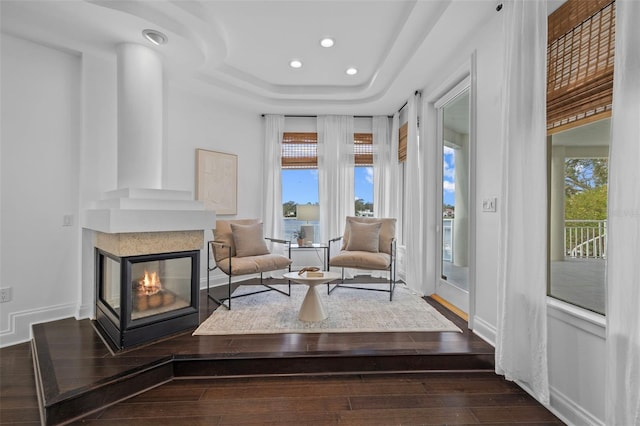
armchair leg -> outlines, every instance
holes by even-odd
[[[389,271],[389,290],[374,288],[368,288],[360,287],[350,284],[344,286],[344,268],[342,268],[342,275],[341,282],[334,285],[332,289],[328,283],[327,285],[328,293],[326,294],[331,294],[336,288],[340,287],[352,289],[373,291],[386,292],[390,293],[389,300],[392,301],[393,299],[393,294],[395,290],[396,282],[395,269],[392,264],[388,271]]]

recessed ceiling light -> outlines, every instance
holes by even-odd
[[[150,42],[155,45],[161,45],[166,43],[168,39],[167,36],[162,33],[158,31],[149,29],[146,29],[142,31],[143,36]]]
[[[289,64],[291,68],[300,68],[302,67],[302,63],[300,60],[294,59],[295,60],[291,60]]]
[[[354,75],[358,73],[358,72],[357,68],[353,67],[349,67],[345,72],[349,75]]]
[[[321,40],[320,43],[321,46],[327,48],[331,47],[334,45],[334,41],[332,38],[326,37]]]

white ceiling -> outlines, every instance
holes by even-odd
[[[425,86],[427,73],[438,65],[434,58],[447,58],[494,13],[498,0],[291,0],[233,1],[203,0],[0,0],[2,32],[73,52],[115,56],[115,45],[125,42],[146,44],[140,33],[145,27],[158,30],[168,35],[169,43],[160,47],[149,46],[161,54],[171,82],[230,103],[260,112],[295,114],[305,113],[388,114],[399,108],[411,93]],[[333,48],[321,48],[318,41],[325,36],[333,37],[336,42]],[[302,69],[292,69],[287,65],[293,57],[304,62]],[[352,65],[360,70],[356,76],[347,76],[344,71]]]

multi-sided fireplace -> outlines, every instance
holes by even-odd
[[[197,326],[199,322],[198,304],[199,298],[199,250],[191,250],[144,254],[115,254],[97,246],[96,253],[96,321],[101,334],[117,349],[129,347],[152,341]]]

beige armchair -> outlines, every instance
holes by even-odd
[[[276,243],[290,246],[290,241],[263,237],[263,225],[258,219],[242,219],[240,220],[218,220],[213,231],[214,240],[208,242],[207,285],[207,298],[231,310],[231,299],[269,291],[276,291],[290,297],[291,289],[290,282],[288,293],[263,283],[263,273],[287,268],[290,272],[291,259],[286,256],[269,252],[266,240]],[[260,283],[265,289],[232,297],[232,277],[260,273]],[[219,269],[228,276],[227,296],[222,298],[217,298],[212,295],[210,289],[210,275],[215,269]],[[287,247],[286,252],[290,252]]]
[[[396,218],[379,218],[347,217],[344,235],[333,239],[329,241],[329,267],[342,267],[342,282],[333,286],[328,285],[328,293],[332,292],[339,287],[346,287],[364,290],[384,291],[390,293],[390,301],[392,300],[396,282],[396,245],[395,234]],[[389,289],[367,288],[344,284],[344,268],[351,268],[365,270],[383,270],[389,272]],[[331,246],[342,239],[342,246],[340,252],[332,257],[331,252]]]

